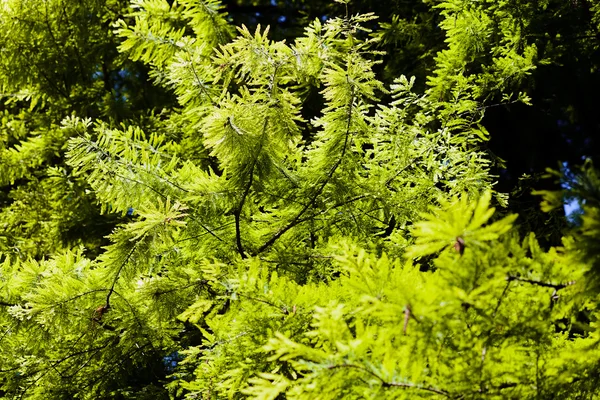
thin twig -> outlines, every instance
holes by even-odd
[[[331,370],[338,369],[347,368],[356,369],[369,374],[381,382],[384,387],[394,387],[410,389],[414,389],[426,391],[442,395],[446,397],[450,397],[450,393],[446,391],[432,387],[429,387],[411,383],[388,382],[381,377],[375,373],[362,366],[354,364],[341,364],[337,365],[330,366],[327,368]]]
[[[348,106],[345,136],[341,154],[319,187],[315,192],[308,203],[303,208],[289,223],[278,231],[257,250],[255,254],[259,254],[271,246],[284,234],[293,227],[302,222],[301,216],[312,206],[313,206],[317,198],[322,192],[333,176],[338,167],[340,166],[347,150],[349,139],[352,120],[352,114],[353,104],[355,96],[354,91],[354,86],[351,86],[351,92],[350,101],[348,102]]]
[[[511,275],[506,278],[507,282],[515,281],[527,283],[534,285],[543,287],[554,288],[555,290],[559,290],[575,284],[575,281],[570,281],[566,283],[562,284],[557,284],[535,280],[523,278],[517,276]]]
[[[118,280],[123,269],[130,259],[137,247],[139,243],[139,241],[134,244],[129,252],[119,267],[107,294],[106,299],[105,305],[106,309],[110,308],[110,299],[112,295],[115,291],[114,289]]]

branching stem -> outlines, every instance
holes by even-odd
[[[527,283],[538,286],[552,288],[556,290],[559,290],[575,284],[575,281],[570,281],[566,283],[562,284],[556,284],[548,282],[541,281],[523,278],[517,276],[511,275],[506,278],[508,282],[515,281]]]
[[[444,390],[438,389],[433,387],[429,387],[407,382],[403,383],[397,382],[390,382],[385,380],[381,377],[375,373],[362,366],[354,364],[341,364],[339,365],[334,365],[327,368],[331,370],[346,368],[355,369],[359,370],[368,374],[375,378],[381,382],[382,386],[387,387],[396,387],[401,388],[421,390],[430,392],[438,394],[446,397],[450,397],[450,393]]]
[[[340,157],[338,158],[321,184],[310,199],[310,200],[292,220],[285,226],[278,231],[257,250],[256,255],[261,253],[272,245],[284,234],[289,230],[303,221],[301,218],[314,204],[319,195],[320,195],[333,176],[337,169],[341,164],[347,150],[352,122],[352,112],[355,95],[354,90],[354,86],[351,86],[351,92],[350,99],[347,106],[347,114],[345,138]]]

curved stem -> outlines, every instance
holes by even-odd
[[[345,138],[340,157],[338,158],[321,184],[310,199],[310,200],[294,218],[285,226],[278,231],[257,250],[255,254],[259,254],[268,248],[273,244],[284,234],[289,230],[303,221],[301,218],[314,204],[316,200],[320,195],[333,176],[337,169],[341,164],[347,150],[349,139],[352,120],[352,109],[355,96],[354,91],[354,86],[352,86],[350,100],[348,104]]]

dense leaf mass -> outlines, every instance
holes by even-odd
[[[216,0],[48,1],[4,0],[0,5],[0,297],[0,397],[10,399],[506,399],[582,399],[600,395],[600,343],[597,320],[600,289],[600,181],[590,159],[579,169],[563,166],[553,190],[538,190],[541,211],[523,201],[537,184],[537,176],[523,175],[511,194],[497,185],[499,171],[513,171],[493,150],[490,138],[511,136],[493,122],[504,109],[507,126],[524,123],[509,116],[514,107],[541,109],[550,95],[539,88],[550,67],[560,69],[573,52],[597,71],[599,2],[437,0],[380,2],[340,0],[325,4],[320,1],[221,2]],[[580,204],[579,213],[568,221],[561,210],[565,202]],[[575,106],[569,123],[554,112],[555,124],[578,125]],[[564,45],[563,31],[574,31],[573,48]]]

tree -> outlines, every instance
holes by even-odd
[[[41,186],[60,193],[73,181],[82,200],[94,208],[91,216],[69,202],[68,195],[49,196],[51,215],[73,215],[75,223],[107,219],[116,224],[102,250],[96,242],[56,240],[55,231],[22,233],[23,240],[48,240],[44,252],[29,244],[11,252],[12,229],[2,256],[0,388],[6,398],[314,398],[577,398],[597,394],[598,356],[596,333],[595,237],[596,203],[587,205],[581,230],[565,237],[562,248],[541,248],[534,233],[520,234],[516,215],[495,209],[510,204],[508,196],[495,190],[484,115],[490,107],[532,100],[521,90],[539,63],[536,46],[515,30],[533,16],[510,2],[475,3],[452,0],[434,6],[446,44],[431,61],[426,84],[400,74],[386,82],[395,69],[380,68],[388,24],[377,28],[375,15],[352,13],[352,4],[341,0],[342,16],[313,21],[292,41],[271,41],[268,27],[234,29],[220,2],[137,0],[127,15],[116,12],[111,27],[119,40],[117,60],[124,76],[147,70],[157,98],[145,106],[134,86],[124,91],[126,114],[94,112],[72,104],[60,109],[48,104],[53,97],[41,85],[46,69],[58,75],[48,80],[54,84],[72,76],[41,62],[37,75],[25,72],[13,81],[21,96],[15,108],[6,108],[6,126],[16,125],[14,113],[29,101],[31,113],[38,107],[52,128],[35,138],[24,125],[19,134],[7,130],[4,153],[26,161],[28,146],[43,150],[59,136],[58,160],[37,160],[17,174],[12,159],[3,157],[0,166],[11,173],[6,193],[30,193]],[[4,205],[1,220],[15,224],[15,202]],[[93,93],[91,110],[111,109]],[[565,194],[545,193],[547,203],[559,203]],[[101,29],[105,41],[116,44],[116,36]],[[113,82],[97,91],[113,93]],[[78,23],[88,27],[90,12]],[[89,60],[92,77],[99,65]],[[7,5],[3,17],[15,15]],[[595,176],[589,167],[582,176]]]
[[[72,175],[63,158],[71,132],[60,128],[60,122],[73,114],[117,124],[125,120],[134,120],[141,125],[152,125],[153,115],[171,98],[158,88],[143,83],[147,69],[120,56],[117,50],[117,39],[109,26],[127,12],[127,4],[90,0],[72,4],[62,1],[35,2],[29,1],[5,1],[0,16],[3,29],[0,39],[3,55],[0,61],[1,114],[0,145],[0,201],[3,232],[0,236],[0,251],[24,258],[50,256],[54,251],[83,243],[90,255],[96,254],[105,237],[118,221],[112,216],[101,216],[94,197],[83,180]]]

